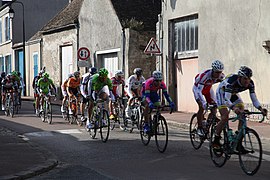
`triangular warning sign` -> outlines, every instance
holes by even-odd
[[[153,39],[155,38],[151,38],[144,51],[144,53],[149,54],[160,54],[160,50],[156,43],[157,42]]]

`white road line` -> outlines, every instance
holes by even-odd
[[[81,134],[82,133],[81,129],[67,129],[63,130],[58,130],[54,131],[62,134]]]

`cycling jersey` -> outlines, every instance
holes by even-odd
[[[45,93],[43,94],[48,94],[50,90],[50,86],[54,86],[53,82],[49,77],[45,82],[44,78],[40,78],[38,81],[37,86],[39,88],[40,92]]]
[[[87,86],[88,82],[91,78],[91,74],[89,72],[85,74],[82,76],[82,81],[80,87],[81,94],[82,94],[85,99],[88,94],[88,90]]]
[[[137,76],[138,75],[131,75],[128,79],[126,85],[126,91],[129,97],[131,98],[133,97],[133,93],[132,92],[137,90],[137,89],[142,87],[142,85],[145,80],[145,79],[142,75],[138,81]]]
[[[206,102],[211,104],[216,102],[216,100],[214,92],[212,89],[212,85],[216,83],[221,82],[224,78],[225,76],[222,72],[219,77],[215,79],[212,76],[213,72],[212,69],[208,69],[208,70],[196,75],[195,80],[193,87],[193,93],[196,100],[199,100],[203,103],[201,104],[206,104]]]
[[[122,89],[119,89],[122,84],[122,87],[124,87],[125,83],[124,79],[122,78],[119,80],[118,78],[114,77],[111,78],[113,87],[112,93],[113,91],[114,96],[119,97],[120,95],[120,91],[121,93]]]
[[[247,86],[249,87],[243,87],[240,83],[239,78],[237,74],[233,74],[221,82],[217,89],[216,93],[217,97],[217,102],[219,107],[227,107],[231,108],[237,103],[243,103],[238,93],[242,92],[246,90],[249,90],[250,97],[254,106],[257,108],[258,108],[261,106],[256,96],[255,91],[255,86],[253,81],[251,80],[249,85]]]
[[[101,90],[103,87],[107,85],[110,91],[112,91],[112,83],[111,79],[108,78],[108,76],[105,80],[101,80],[99,77],[99,74],[96,74],[92,76],[91,85],[91,89],[97,92]]]
[[[80,80],[82,79],[78,78],[76,79],[75,77],[71,77],[71,79],[70,77],[67,83],[67,87],[72,88],[78,88],[80,85]]]
[[[164,82],[162,81],[159,86],[156,86],[152,83],[154,83],[154,78],[149,78],[143,83],[142,90],[143,99],[145,99],[148,103],[152,102],[154,103],[160,101],[160,98],[157,92],[161,89],[163,94],[168,102],[171,103],[172,101],[169,95],[168,96],[167,88]]]

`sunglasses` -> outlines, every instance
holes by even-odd
[[[214,73],[219,74],[223,73],[221,72],[223,71],[214,71]]]

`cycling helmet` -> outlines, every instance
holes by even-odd
[[[109,73],[107,69],[103,68],[102,67],[99,71],[99,76],[106,77]]]
[[[13,77],[12,73],[8,73],[7,76],[9,79],[12,75]]]
[[[248,77],[248,78],[252,77],[252,71],[249,67],[245,66],[241,66],[238,72],[238,76],[244,77]]]
[[[21,76],[21,74],[22,73],[18,72],[18,76]]]
[[[3,73],[2,71],[1,76],[3,79],[6,75],[6,73],[4,72]]]
[[[43,78],[49,78],[49,74],[45,72],[43,75]]]
[[[224,70],[224,66],[222,62],[218,60],[216,60],[212,62],[212,70],[215,71],[223,71]]]
[[[12,71],[12,73],[11,74],[15,76],[18,76],[18,72],[16,71]]]
[[[68,74],[68,78],[70,78],[74,76],[72,75],[74,74],[70,73]]]
[[[153,76],[154,80],[161,81],[163,79],[162,76],[162,72],[158,71],[154,71],[152,74],[152,78]]]
[[[75,71],[73,74],[74,77],[79,77],[80,76],[80,72],[79,71]]]
[[[134,74],[137,74],[135,75],[141,76],[143,71],[142,70],[141,68],[135,68],[134,70]]]
[[[123,77],[124,76],[124,72],[123,74],[122,70],[116,70],[115,73],[115,77],[119,77],[119,76]]]
[[[89,72],[92,76],[93,75],[97,73],[97,68],[93,67],[89,68]]]

